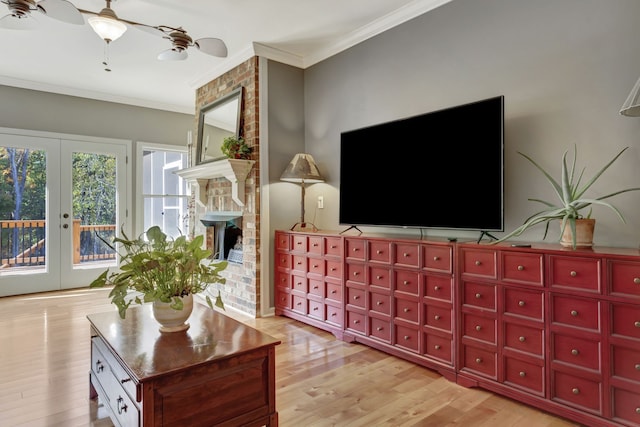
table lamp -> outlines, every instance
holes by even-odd
[[[300,222],[294,224],[290,230],[292,231],[297,228],[302,229],[312,228],[314,232],[318,230],[314,224],[305,222],[305,183],[315,183],[324,182],[324,179],[320,173],[316,164],[313,158],[310,154],[298,153],[293,158],[279,179],[283,181],[292,182],[301,184],[301,215]]]

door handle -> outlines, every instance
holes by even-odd
[[[61,226],[65,229],[68,229],[69,225],[67,224],[63,224],[63,226]]]
[[[68,213],[64,213],[63,216],[63,218],[67,219],[68,217],[69,219],[69,214]]]

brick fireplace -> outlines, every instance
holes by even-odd
[[[260,300],[260,277],[261,263],[258,249],[260,245],[259,202],[258,190],[259,186],[259,116],[258,57],[253,57],[212,81],[197,89],[196,96],[195,129],[198,129],[198,120],[201,108],[225,96],[239,87],[243,88],[240,132],[247,144],[253,148],[252,160],[242,165],[247,171],[243,181],[244,169],[238,172],[234,169],[233,175],[229,175],[227,161],[233,164],[234,160],[225,160],[196,165],[194,160],[196,147],[191,147],[190,163],[187,172],[187,179],[191,185],[191,196],[189,206],[189,235],[205,234],[208,248],[214,250],[214,227],[205,227],[200,220],[206,212],[220,210],[242,212],[241,218],[236,221],[242,231],[242,263],[230,262],[224,273],[226,284],[211,286],[209,292],[214,295],[221,291],[225,306],[256,317],[261,313]],[[242,177],[237,182],[233,182],[236,175]]]

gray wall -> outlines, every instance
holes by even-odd
[[[455,0],[443,6],[313,66],[304,72],[305,149],[314,156],[328,182],[307,187],[307,210],[317,226],[326,229],[344,230],[338,223],[339,151],[340,132],[498,95],[505,95],[505,232],[514,229],[541,207],[526,199],[532,197],[552,200],[555,196],[545,179],[516,152],[522,150],[558,176],[562,153],[578,144],[578,163],[587,167],[586,176],[593,174],[623,147],[631,147],[598,182],[592,194],[601,195],[623,188],[640,186],[640,118],[623,117],[617,113],[640,73],[640,27],[636,24],[640,11],[640,0]],[[608,209],[595,206],[593,214],[597,219],[594,241],[597,245],[635,247],[640,243],[640,191],[615,197],[610,201],[621,210],[627,221],[625,225]],[[422,200],[397,201],[399,209],[415,209],[428,204],[428,188],[425,184]],[[402,153],[397,153],[398,144],[420,144],[419,137],[412,141],[389,141],[390,155],[401,161]],[[477,238],[479,234],[427,229],[427,234]],[[517,240],[541,241],[544,227],[538,226]],[[469,180],[469,191],[473,191],[473,177],[453,168],[448,179]],[[325,197],[325,209],[315,211],[315,200],[320,193]],[[296,205],[291,201],[289,221],[295,221]],[[393,201],[393,194],[382,195],[380,203]],[[558,234],[553,227],[547,241],[554,242]],[[363,231],[398,231],[364,227]],[[394,185],[421,185],[395,181]],[[469,215],[481,207],[469,206]],[[406,233],[419,234],[416,229]]]

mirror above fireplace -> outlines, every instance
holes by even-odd
[[[221,148],[223,141],[226,137],[233,136],[240,137],[241,128],[242,98],[243,88],[239,87],[227,95],[201,108],[198,123],[197,149],[196,152],[196,164],[200,164],[226,158],[222,152]]]

